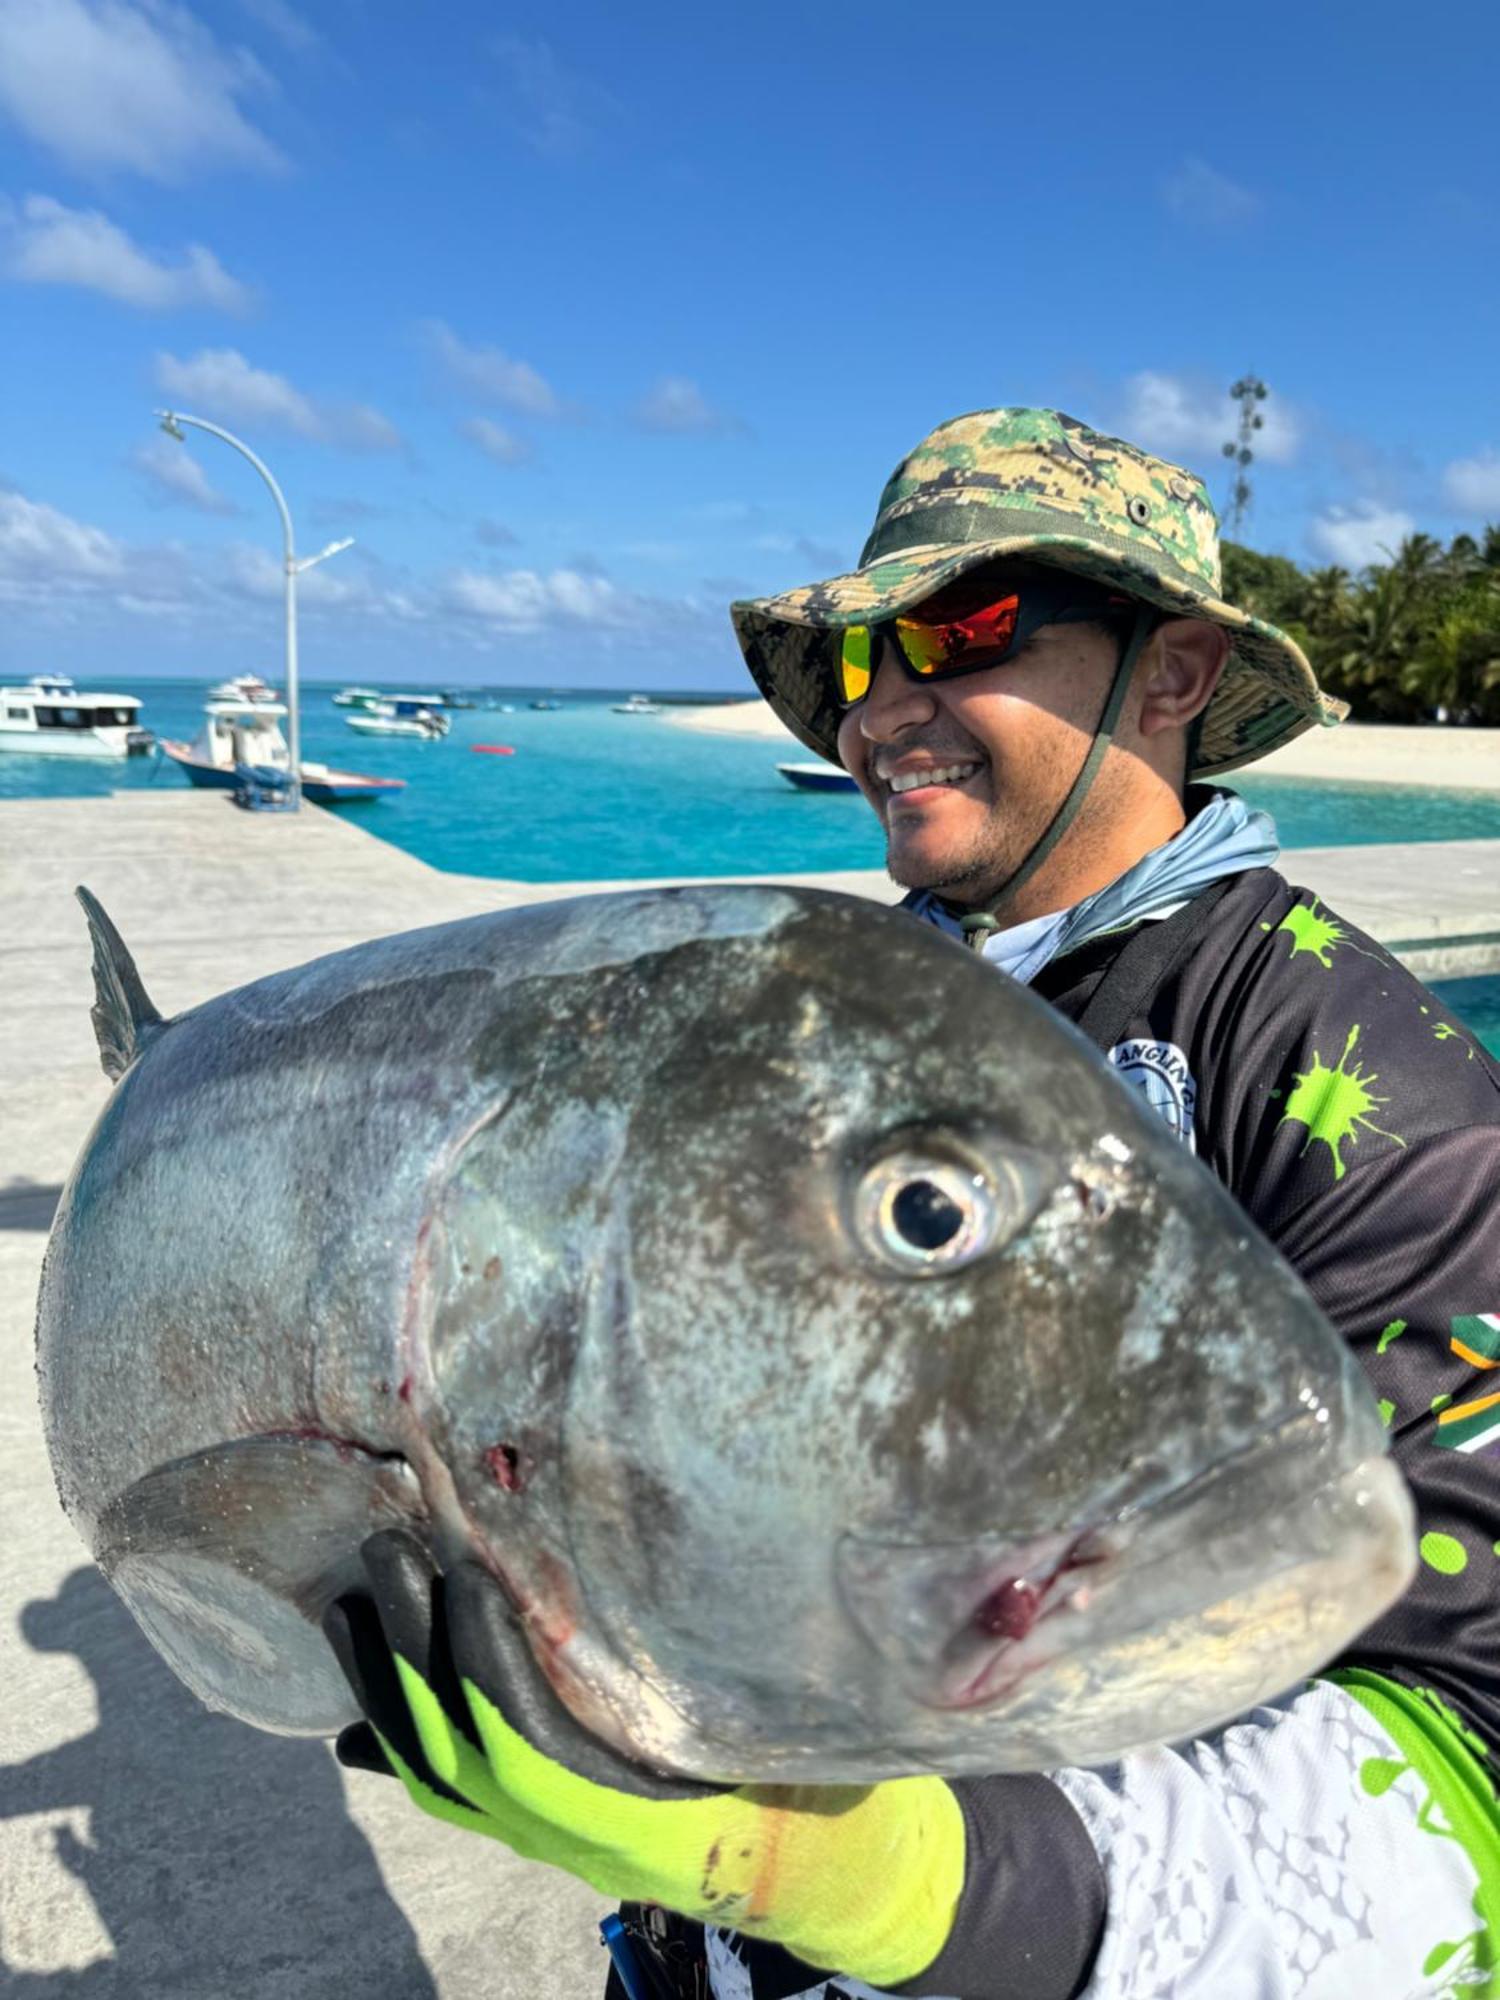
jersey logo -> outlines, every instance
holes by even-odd
[[[1195,1151],[1195,1116],[1198,1087],[1184,1052],[1173,1043],[1147,1038],[1136,1038],[1116,1044],[1105,1057],[1122,1079],[1136,1089],[1172,1132],[1191,1151]]]

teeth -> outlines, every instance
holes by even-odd
[[[955,783],[968,778],[979,767],[975,764],[969,763],[895,775],[888,780],[889,787],[893,794],[900,794],[922,786]]]

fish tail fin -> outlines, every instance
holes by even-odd
[[[80,885],[74,890],[87,918],[93,950],[94,1003],[91,1012],[103,1069],[112,1080],[118,1079],[162,1025],[162,1018],[147,995],[131,955],[103,907],[87,888]]]

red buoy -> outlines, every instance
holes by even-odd
[[[488,754],[504,756],[510,756],[515,754],[513,746],[479,743],[470,746],[473,751]]]

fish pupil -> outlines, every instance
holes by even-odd
[[[964,1225],[963,1211],[950,1195],[931,1181],[919,1179],[906,1184],[893,1199],[891,1214],[896,1229],[907,1244],[924,1251],[935,1251],[950,1242]]]

